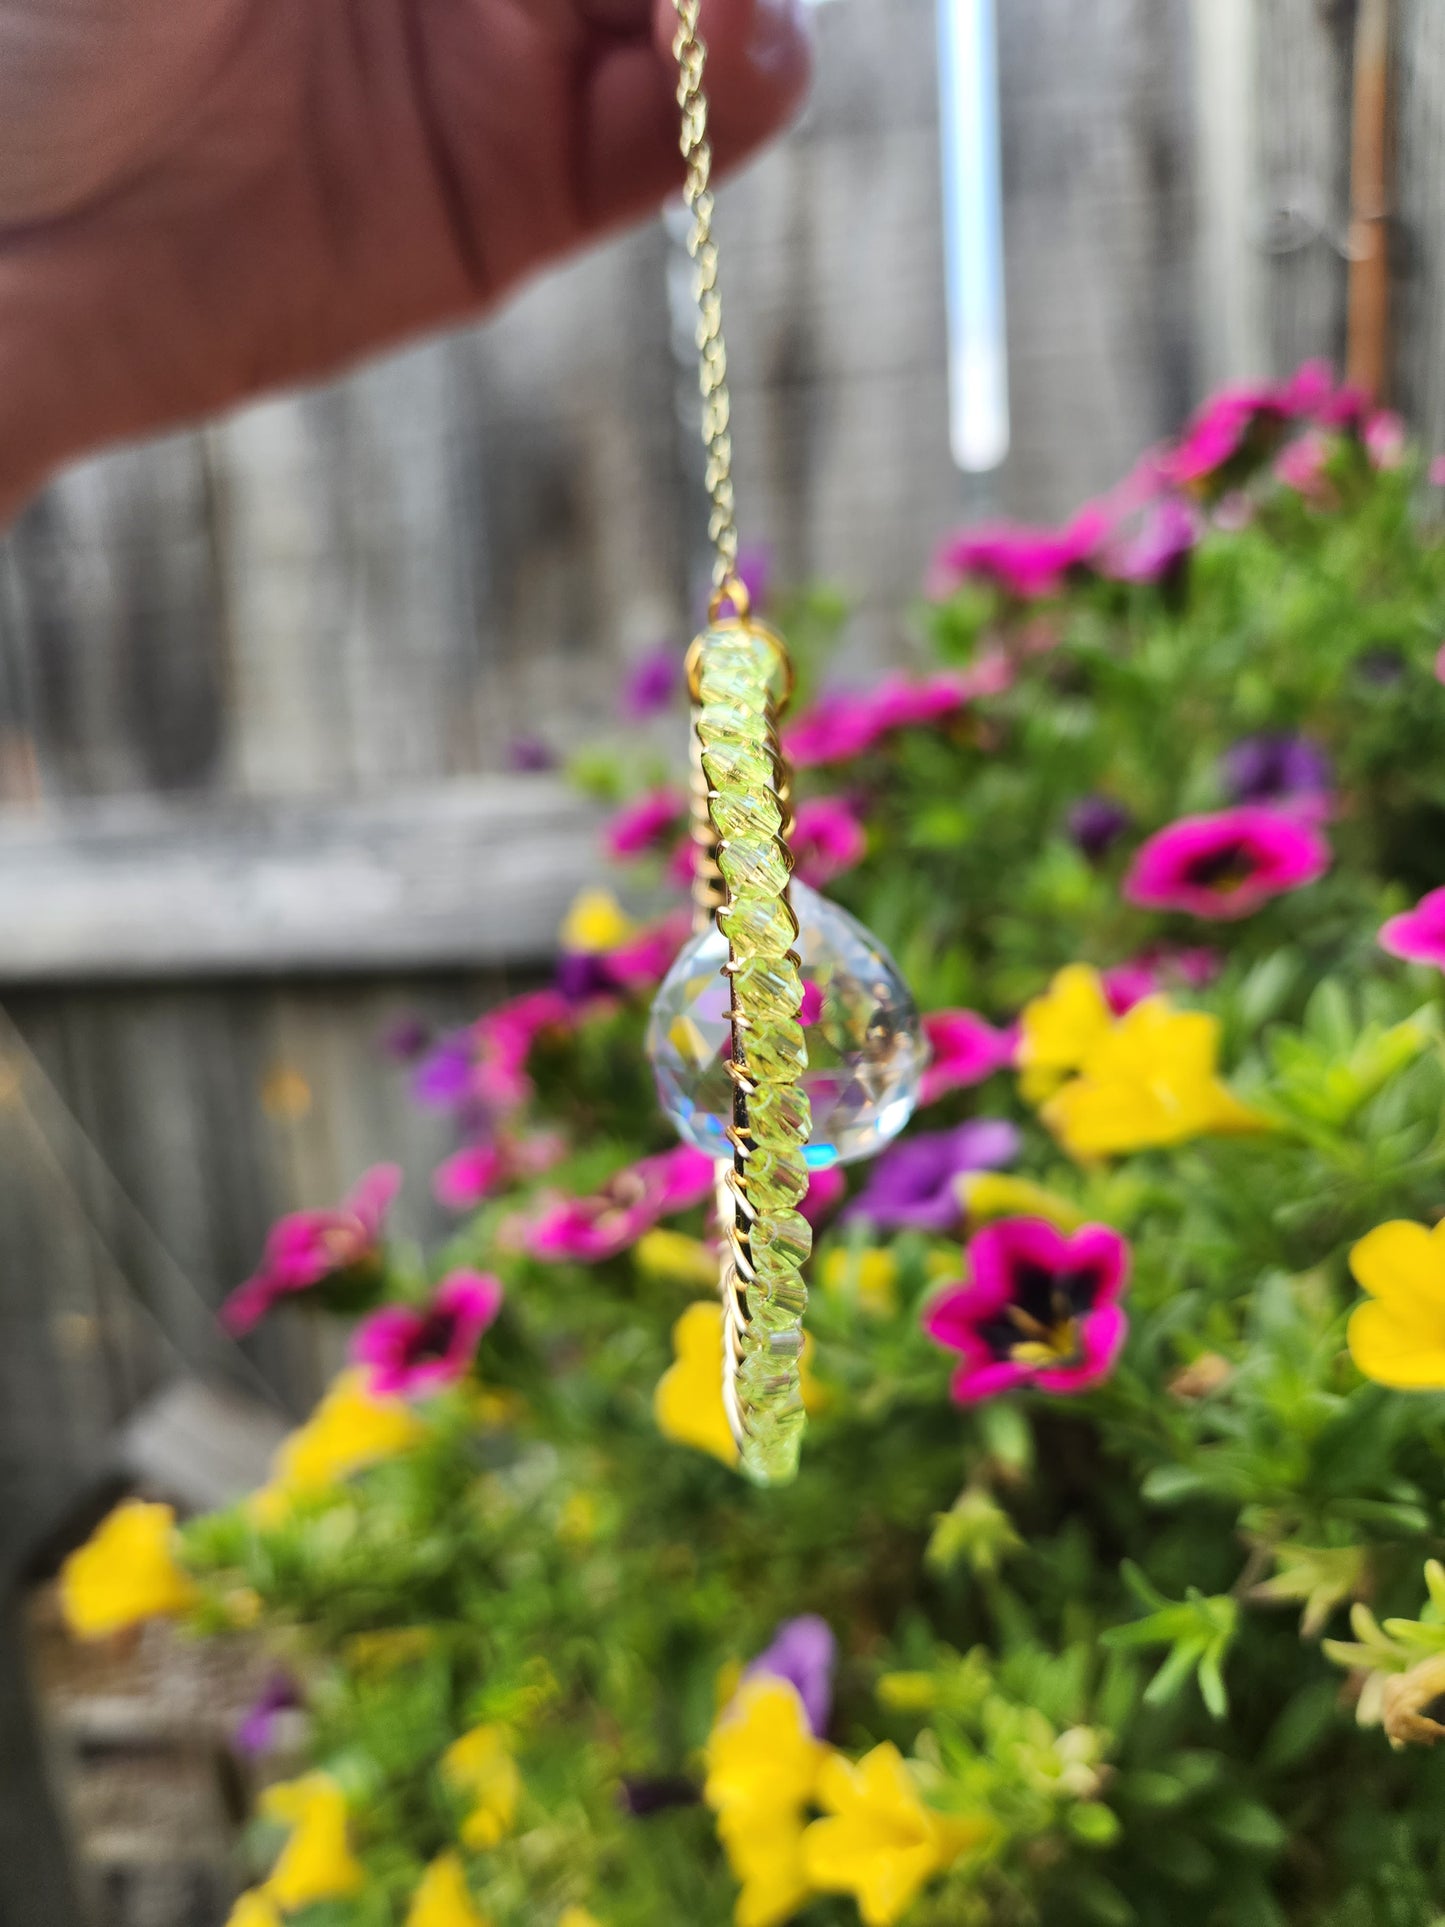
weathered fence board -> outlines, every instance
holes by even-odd
[[[388,971],[416,967],[535,960],[549,954],[566,904],[597,870],[595,810],[557,783],[533,778],[498,778],[421,792],[354,798],[168,805],[148,800],[0,821],[0,984]]]

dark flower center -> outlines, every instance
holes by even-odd
[[[1249,880],[1256,872],[1257,862],[1248,844],[1240,840],[1234,840],[1196,857],[1184,867],[1183,878],[1191,885],[1225,891],[1238,887]]]
[[[1012,1301],[994,1316],[981,1322],[975,1329],[996,1361],[1048,1365],[1067,1365],[1079,1359],[1078,1322],[1093,1309],[1104,1281],[1100,1266],[1081,1266],[1057,1271],[1028,1260],[1019,1260],[1012,1266]]]
[[[448,1310],[438,1310],[429,1314],[416,1328],[408,1340],[405,1349],[406,1362],[411,1365],[439,1361],[447,1356],[456,1335],[456,1315]]]

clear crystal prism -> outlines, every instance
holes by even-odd
[[[801,1081],[812,1106],[812,1135],[805,1155],[814,1170],[871,1156],[902,1130],[914,1108],[927,1052],[913,999],[887,950],[852,915],[796,881],[790,893],[799,928],[797,946],[803,986],[802,1018],[809,1062]],[[731,1043],[726,937],[715,925],[684,947],[661,985],[651,1011],[647,1043],[662,1105],[684,1141],[716,1159],[732,1156],[725,1132],[731,1119],[732,1085],[726,1069]]]

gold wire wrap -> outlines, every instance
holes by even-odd
[[[698,33],[699,0],[674,0],[681,138],[698,318],[696,337],[714,565],[708,629],[691,645],[687,672],[693,704],[692,833],[697,853],[693,887],[694,929],[705,932],[715,919],[728,942],[732,1162],[718,1165],[717,1206],[725,1247],[720,1284],[725,1316],[723,1396],[744,1469],[762,1483],[794,1476],[805,1418],[801,1396],[802,1320],[808,1294],[800,1272],[811,1250],[811,1229],[797,1209],[808,1188],[809,1103],[799,1083],[808,1055],[799,1015],[803,994],[790,889],[791,786],[778,739],[778,717],[792,693],[792,667],[782,640],[752,618],[747,588],[739,577],[727,366],[713,222],[705,46]]]
[[[673,0],[678,22],[673,48],[679,71],[677,98],[682,115],[681,148],[687,167],[683,195],[692,220],[687,246],[695,266],[694,289],[699,315],[696,334],[703,413],[702,431],[706,454],[706,485],[711,503],[710,538],[715,550],[714,587],[720,592],[737,576],[738,538],[731,464],[730,400],[718,273],[718,255],[712,232],[714,202],[710,184],[712,157],[708,133],[708,105],[703,83],[707,49],[698,34],[699,0]]]

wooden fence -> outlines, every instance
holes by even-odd
[[[0,551],[0,1276],[0,1493],[42,1493],[92,1458],[119,1417],[176,1362],[260,1376],[284,1402],[310,1394],[315,1365],[291,1343],[262,1337],[245,1360],[218,1336],[210,1309],[248,1269],[277,1210],[330,1199],[373,1158],[407,1162],[409,1222],[425,1223],[424,1174],[442,1147],[436,1126],[411,1110],[375,1039],[399,1013],[459,1019],[542,961],[558,914],[590,863],[587,813],[550,779],[501,775],[512,736],[540,733],[561,750],[612,725],[612,689],[632,654],[689,630],[700,564],[690,379],[679,364],[676,272],[659,222],[540,282],[492,322],[216,426],[83,464],[25,512]],[[723,195],[722,224],[743,516],[787,578],[830,577],[857,600],[844,660],[853,668],[907,649],[905,610],[936,537],[968,513],[1062,514],[1178,423],[1208,384],[1343,351],[1353,7],[1293,0],[999,0],[1013,452],[995,479],[964,484],[947,453],[934,0],[835,0],[818,10],[819,84],[803,124]],[[1398,214],[1393,230],[1397,400],[1433,441],[1445,436],[1445,11],[1436,0],[1397,0],[1395,53]]]

